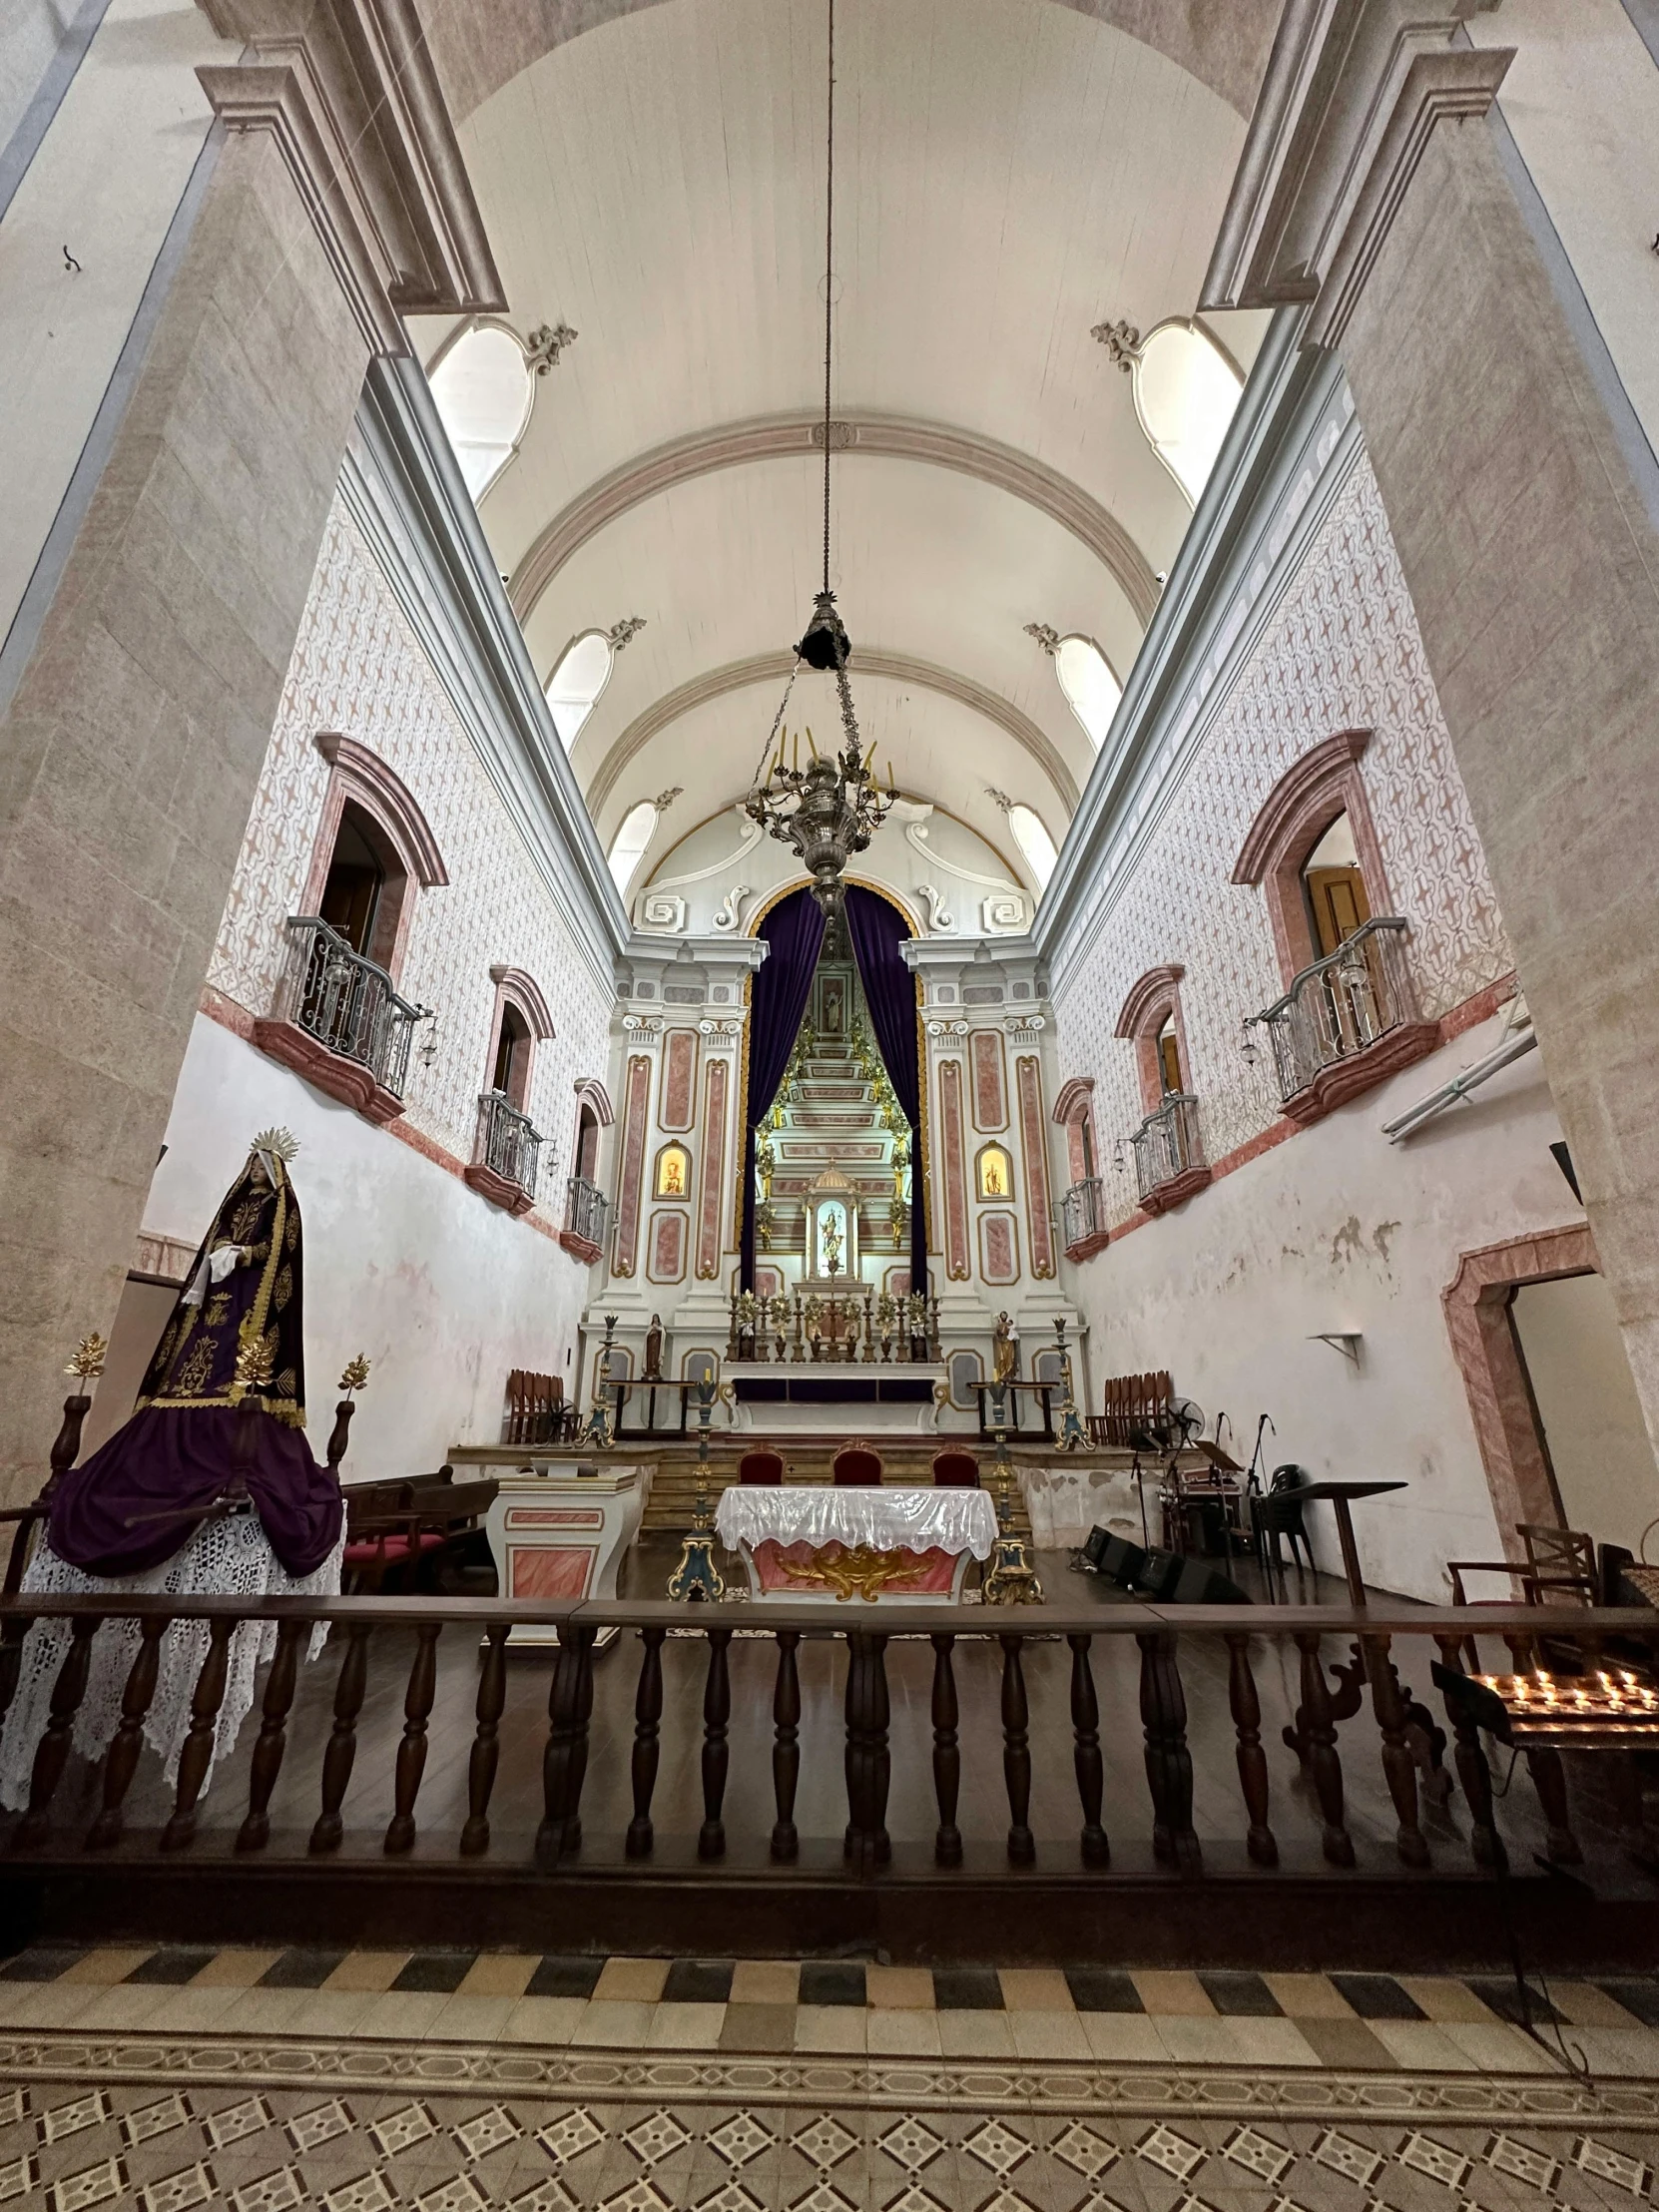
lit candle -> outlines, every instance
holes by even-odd
[[[806,734],[807,734],[812,760],[815,761],[819,758],[814,737],[809,725]]]

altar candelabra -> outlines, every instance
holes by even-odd
[[[693,1529],[683,1538],[679,1559],[665,1590],[670,1601],[719,1601],[727,1595],[727,1585],[713,1557],[715,1538],[709,1526],[708,1474],[710,1421],[718,1385],[714,1376],[705,1376],[695,1382],[699,1426],[698,1485],[695,1497]]]
[[[998,1605],[1042,1602],[1043,1591],[1024,1540],[1012,1528],[1012,1469],[1007,1447],[1008,1387],[1004,1382],[990,1384],[993,1427],[996,1450],[994,1465],[998,1534],[990,1565],[983,1579],[982,1596],[985,1604]]]

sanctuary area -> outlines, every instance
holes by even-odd
[[[1623,2205],[1659,2170],[1659,19],[1654,0],[42,0],[0,27],[0,2204],[353,2212],[1403,2212]]]

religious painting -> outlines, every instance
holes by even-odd
[[[685,1271],[687,1215],[673,1210],[665,1210],[652,1215],[648,1272],[650,1280],[657,1283],[671,1283],[680,1281]]]
[[[983,1214],[979,1219],[980,1272],[983,1282],[993,1285],[1007,1285],[1018,1281],[1020,1271],[1017,1220],[1012,1213]]]
[[[660,1199],[686,1199],[690,1193],[691,1156],[687,1148],[678,1142],[663,1146],[657,1157],[653,1194]]]
[[[982,1200],[1008,1201],[1012,1197],[1013,1187],[1011,1158],[1006,1149],[999,1144],[989,1144],[980,1149],[976,1164],[977,1195]]]
[[[1007,1124],[1004,1048],[1002,1035],[998,1031],[981,1029],[973,1032],[970,1038],[973,1119],[975,1128],[982,1133],[1001,1131]]]
[[[844,1278],[848,1271],[848,1218],[846,1204],[838,1199],[826,1199],[817,1207],[814,1217],[814,1247],[812,1273],[819,1278],[836,1276]]]

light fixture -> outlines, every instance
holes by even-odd
[[[847,674],[851,645],[830,590],[830,487],[833,294],[833,0],[828,0],[828,78],[823,584],[804,634],[796,647],[796,661],[744,807],[746,814],[776,838],[793,846],[811,875],[813,895],[827,916],[840,911],[844,866],[853,853],[863,850],[888,814],[895,797],[889,765],[885,792],[872,774],[871,755],[862,752]],[[843,736],[842,750],[821,755],[808,732],[811,757],[805,770],[799,767],[799,739],[793,763],[784,760],[784,716],[801,663],[835,678]]]

